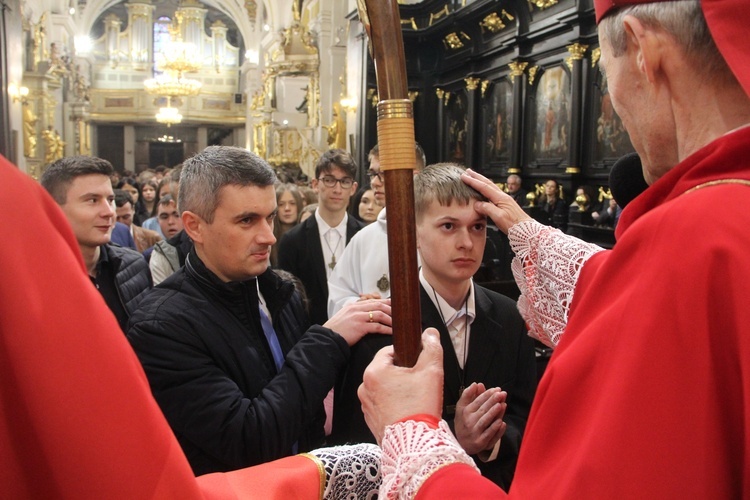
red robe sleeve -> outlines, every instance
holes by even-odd
[[[426,480],[420,488],[414,500],[438,500],[447,499],[458,500],[465,499],[470,500],[507,498],[505,492],[494,483],[480,475],[476,470],[465,464],[452,464],[439,469]]]

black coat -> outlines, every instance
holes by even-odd
[[[330,330],[316,326],[310,328],[299,297],[291,283],[282,280],[270,269],[257,278],[286,359],[278,374],[269,348],[260,325],[256,281],[223,283],[191,252],[184,267],[151,291],[131,320],[128,337],[145,370],[155,398],[164,413],[196,474],[232,470],[277,459],[291,454],[295,442],[301,452],[320,446],[324,438],[323,427],[325,416],[322,403],[348,359],[349,348],[344,339]]]
[[[152,281],[148,264],[140,253],[132,249],[113,244],[101,245],[101,251],[107,253],[107,259],[112,267],[115,279],[115,284],[121,304],[129,318],[136,311],[140,303],[152,286]],[[120,325],[124,329],[126,324]]]
[[[475,284],[476,317],[471,327],[469,352],[466,364],[465,387],[472,382],[483,382],[487,388],[500,387],[508,393],[508,406],[503,420],[508,424],[502,442],[497,460],[486,463],[474,458],[483,475],[507,489],[513,476],[523,434],[536,387],[536,368],[533,342],[526,333],[525,325],[513,300]],[[353,347],[351,360],[346,372],[338,381],[335,393],[333,429],[331,439],[335,445],[350,442],[376,442],[367,427],[356,392],[361,383],[364,370],[380,348],[391,344],[391,336],[369,334]],[[443,418],[453,429],[454,409],[459,397],[461,372],[450,337],[437,309],[425,290],[421,287],[422,328],[435,327],[439,330],[444,354],[444,371]]]
[[[309,302],[310,319],[313,324],[324,324],[328,319],[327,305],[328,299],[328,289],[326,267],[329,264],[325,262],[316,218],[312,216],[287,232],[280,240],[278,254],[278,268],[288,271],[300,279],[304,286]],[[347,221],[346,244],[358,231],[364,227],[363,223],[350,216]]]

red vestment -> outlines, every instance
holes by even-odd
[[[708,144],[662,177],[623,211],[617,230],[618,242],[613,250],[594,254],[583,267],[575,292],[568,325],[542,379],[531,412],[510,496],[525,498],[750,498],[750,306],[747,302],[750,288],[750,213],[746,208],[750,188],[738,180],[750,181],[750,126]],[[434,473],[424,484],[417,499],[444,498],[451,487],[451,498],[481,498],[505,496],[464,465],[450,465]],[[705,183],[720,180],[715,186]]]

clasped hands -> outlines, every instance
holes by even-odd
[[[507,426],[503,419],[507,406],[506,402],[507,394],[499,388],[486,389],[483,383],[473,383],[464,390],[456,406],[456,413],[454,421],[454,429],[457,440],[468,454],[472,455],[491,450],[504,434]]]

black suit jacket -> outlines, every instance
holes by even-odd
[[[326,269],[327,264],[324,259],[316,217],[312,216],[290,230],[280,239],[278,255],[278,268],[288,271],[300,279],[304,286],[309,303],[309,315],[312,324],[324,324],[328,319],[327,308],[328,292]],[[347,244],[358,231],[363,228],[364,224],[349,215],[347,223],[346,238]]]
[[[523,434],[536,387],[536,370],[533,341],[527,336],[524,322],[517,310],[515,301],[475,284],[476,317],[471,326],[469,352],[463,377],[449,334],[437,309],[425,290],[421,287],[421,306],[422,328],[435,327],[439,330],[444,353],[444,370],[443,417],[453,429],[453,409],[459,398],[459,389],[462,383],[468,386],[472,382],[483,382],[487,388],[500,387],[508,393],[508,406],[504,417],[507,427],[497,460],[485,463],[474,457],[477,464],[484,475],[507,490],[513,476]],[[339,378],[335,393],[333,431],[330,440],[335,444],[376,441],[366,425],[356,393],[361,382],[364,370],[380,348],[392,343],[390,335],[368,335],[352,347],[351,356],[346,372]]]

